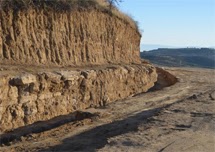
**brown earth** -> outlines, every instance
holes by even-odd
[[[135,22],[127,16],[114,7],[111,8],[107,1],[99,0],[93,1],[98,3],[93,4],[76,1],[63,1],[54,2],[56,7],[48,5],[48,1],[34,2],[36,1],[21,1],[1,2],[0,13],[0,117],[0,134],[8,132],[23,126],[27,126],[36,122],[48,120],[61,115],[66,115],[73,112],[91,107],[105,106],[108,103],[140,93],[144,92],[153,87],[157,79],[157,75],[156,68],[149,64],[142,64],[139,55],[141,35]],[[57,9],[59,3],[71,5],[70,9]],[[71,7],[72,2],[76,8]],[[83,8],[82,4],[88,5]]]
[[[76,69],[69,68],[65,69],[35,69],[35,67],[31,67],[30,69],[34,69],[32,73],[27,67],[17,71],[16,67],[8,66],[0,66],[2,69],[0,75],[0,134],[24,126],[29,125],[35,122],[40,121],[48,120],[57,116],[64,115],[91,107],[105,106],[108,103],[140,93],[145,92],[152,87],[157,80],[157,76],[156,69],[152,66],[148,64],[137,64],[135,65],[113,65],[93,67],[90,68]]]
[[[168,69],[169,73],[161,68],[157,68],[140,60],[139,53],[140,40],[141,36],[134,21],[129,22],[115,13],[120,13],[117,9],[113,10],[93,8],[77,9],[72,11],[64,10],[59,11],[49,8],[37,6],[24,9],[16,9],[12,7],[0,10],[0,132],[0,151],[161,151],[214,151],[214,141],[212,137],[214,133],[214,71],[199,69]],[[170,72],[179,78],[177,80]],[[142,94],[148,90],[148,93]]]
[[[0,64],[8,64],[41,65],[45,66],[54,65],[88,65],[93,64],[93,65],[113,63],[140,63],[139,51],[140,49],[140,40],[141,36],[137,28],[126,22],[126,20],[104,11],[91,9],[75,11],[66,11],[58,12],[53,10],[39,9],[31,9],[15,11],[17,10],[0,10]]]
[[[173,151],[178,152],[182,151],[193,152],[211,152],[215,150],[214,128],[215,116],[215,71],[206,69],[176,68],[169,68],[166,70],[177,76],[179,81],[174,85],[158,90],[145,93],[109,104],[102,108],[91,108],[85,111],[61,117],[55,120],[47,122],[43,122],[14,131],[10,135],[16,136],[15,140],[9,141],[4,134],[4,141],[0,151],[130,151],[171,152]],[[74,121],[74,115],[79,117],[79,121]]]

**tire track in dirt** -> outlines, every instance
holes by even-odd
[[[97,117],[77,122],[71,122],[50,130],[37,134],[33,134],[28,137],[24,137],[19,141],[11,143],[7,146],[0,147],[2,151],[48,151],[52,150],[59,151],[65,150],[66,151],[95,151],[96,149],[100,149],[100,151],[124,151],[122,150],[131,151],[158,151],[171,143],[171,144],[162,151],[168,151],[180,149],[184,139],[189,142],[192,138],[192,133],[199,124],[203,123],[202,127],[196,129],[197,131],[196,137],[206,136],[209,133],[204,130],[210,130],[213,128],[211,124],[214,120],[214,114],[212,117],[201,111],[202,109],[206,109],[213,107],[212,93],[209,92],[214,90],[214,70],[197,69],[169,68],[168,71],[178,77],[179,82],[174,85],[158,91],[154,91],[138,95],[139,96],[131,97],[125,100],[121,100],[110,104],[105,107],[98,109],[89,109],[85,111],[97,115]],[[198,111],[193,110],[192,107],[196,108]],[[199,115],[203,114],[203,120]],[[202,143],[200,139],[197,143]],[[188,145],[184,146],[189,149]],[[205,100],[201,99],[205,97]]]

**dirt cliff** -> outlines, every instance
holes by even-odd
[[[141,35],[136,28],[132,26],[124,20],[107,12],[93,9],[88,10],[72,11],[57,12],[51,9],[47,10],[43,9],[37,9],[34,8],[26,10],[0,10],[0,63],[8,64],[53,65],[81,65],[96,64],[119,63],[140,63],[139,54],[139,47]]]
[[[94,5],[89,8],[83,7],[72,10],[59,10],[48,3],[65,2],[74,2],[72,1],[59,0],[53,1],[35,1],[29,0],[32,4],[24,7],[17,7],[18,3],[27,1],[12,0],[10,4],[17,3],[11,6],[0,10],[0,113],[0,132],[5,133],[8,131],[40,121],[48,120],[61,115],[66,115],[73,112],[91,107],[105,106],[108,103],[118,100],[140,93],[145,92],[154,86],[158,76],[156,68],[147,63],[142,64],[139,55],[140,40],[141,36],[134,22],[129,21],[115,9],[111,11],[101,5],[97,9]],[[86,5],[85,1],[76,1]],[[98,0],[93,2],[101,2]],[[36,5],[37,2],[42,3]],[[21,3],[22,6],[26,3]]]
[[[120,66],[104,67],[99,69],[77,70],[42,71],[34,74],[23,71],[19,74],[2,74],[0,77],[0,132],[3,131],[3,132],[33,123],[37,121],[47,120],[60,115],[65,115],[75,111],[84,109],[90,107],[104,106],[109,103],[138,93],[145,92],[154,85],[154,83],[157,79],[156,69],[150,65],[134,65],[132,66]]]

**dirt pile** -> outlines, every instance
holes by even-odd
[[[152,86],[154,87],[150,89],[151,91],[158,90],[159,90],[165,87],[168,87],[175,84],[177,81],[178,83],[178,79],[173,75],[167,71],[166,71],[162,68],[156,67],[156,71],[158,75],[158,78],[154,86]]]

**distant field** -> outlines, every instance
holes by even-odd
[[[176,49],[160,48],[160,49],[148,51],[141,52],[141,58],[148,60],[153,63],[156,64],[164,66],[179,67],[195,67],[208,68],[215,69],[215,49],[207,48],[184,48]]]

